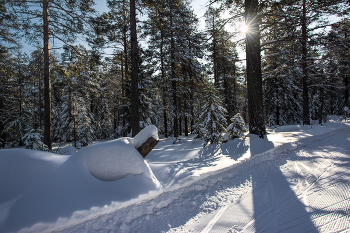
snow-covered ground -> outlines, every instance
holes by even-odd
[[[171,138],[161,140],[144,161],[133,146],[135,141],[128,139],[120,139],[92,145],[78,150],[68,147],[62,149],[63,155],[20,149],[0,150],[0,232],[197,232],[343,232],[347,232],[350,227],[350,122],[340,122],[335,118],[323,125],[302,126],[298,125],[284,126],[269,130],[266,139],[261,139],[252,134],[243,139],[235,139],[224,144],[202,147],[203,142],[191,136],[181,138],[179,143],[174,144]]]

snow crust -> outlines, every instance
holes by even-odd
[[[299,213],[308,216],[314,213],[317,218],[313,219],[310,227],[321,232],[330,232],[350,228],[348,217],[339,215],[350,208],[348,201],[342,202],[336,209],[331,200],[338,202],[350,191],[348,166],[350,155],[350,123],[339,122],[335,119],[321,126],[317,125],[308,126],[292,125],[269,129],[266,139],[262,139],[254,135],[248,135],[244,138],[231,140],[221,145],[212,144],[203,148],[203,140],[181,136],[181,143],[173,144],[172,138],[161,139],[142,164],[136,156],[136,151],[130,138],[100,143],[81,149],[69,155],[56,155],[48,153],[21,149],[0,150],[0,232],[186,232],[215,231],[221,220],[225,220],[226,216],[242,221],[227,228],[227,232],[243,231],[254,232],[259,222],[266,222],[263,217],[276,211],[267,209],[271,199],[276,201],[275,206],[281,214],[279,220],[288,220]],[[126,172],[118,175],[104,172],[101,176],[107,179],[113,176],[121,179],[115,181],[105,182],[92,176],[88,167],[89,158],[96,171],[104,170],[105,166],[101,161],[93,160],[100,154],[111,154],[117,156],[110,161],[112,170],[122,167],[120,159],[128,163],[140,163]],[[119,157],[118,152],[125,151],[130,158]],[[287,230],[301,223],[297,218]],[[328,172],[333,177],[325,184]],[[335,215],[340,216],[339,220],[327,218]],[[334,186],[339,176],[340,186]],[[336,223],[327,225],[327,219]],[[318,198],[327,196],[329,201]],[[117,151],[115,146],[123,148]],[[286,198],[294,198],[292,202]]]

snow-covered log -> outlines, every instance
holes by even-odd
[[[142,156],[144,158],[148,155],[151,150],[157,145],[159,139],[158,136],[158,132],[157,128],[153,125],[149,125],[139,132],[135,137],[130,140],[132,144],[139,152]]]

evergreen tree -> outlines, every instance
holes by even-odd
[[[221,99],[217,95],[217,91],[212,84],[208,83],[204,90],[204,98],[206,101],[201,109],[200,114],[196,122],[195,131],[198,136],[202,138],[205,142],[205,147],[209,142],[213,144],[219,143],[223,139],[221,134],[226,131],[226,109],[222,107],[222,103]]]
[[[91,7],[93,3],[91,0],[76,0],[67,2],[62,0],[56,1],[50,1],[46,0],[42,1],[37,0],[33,1],[25,1],[19,6],[21,9],[20,11],[24,16],[21,21],[26,35],[30,41],[39,44],[38,38],[43,38],[44,64],[44,140],[50,151],[52,146],[51,122],[51,93],[49,49],[49,39],[50,35],[55,38],[65,43],[71,43],[75,41],[78,33],[82,33],[85,29],[84,24],[84,18],[94,11]],[[31,20],[36,17],[42,19],[42,23]]]
[[[148,53],[152,55],[150,59],[152,63],[156,65],[155,72],[159,71],[159,74],[155,76],[155,80],[159,80],[159,85],[158,89],[162,98],[162,105],[161,113],[163,116],[163,127],[166,137],[168,133],[168,123],[172,124],[173,133],[176,138],[183,130],[188,134],[188,124],[189,118],[193,118],[193,98],[195,90],[195,84],[200,81],[202,73],[202,69],[198,61],[203,55],[203,50],[201,46],[202,38],[200,34],[195,29],[198,22],[189,6],[189,2],[180,0],[178,1],[156,1],[149,4],[148,10],[150,19],[145,27],[146,31],[146,35],[150,37],[149,44],[150,44]]]
[[[243,119],[240,114],[241,113],[237,113],[231,120],[232,123],[228,126],[226,130],[229,135],[230,139],[239,138],[243,137],[245,132],[247,132],[247,131],[244,120]]]
[[[237,86],[236,76],[238,68],[235,63],[238,61],[238,56],[233,42],[232,41],[233,34],[226,31],[225,26],[227,19],[222,19],[220,16],[223,10],[218,8],[209,7],[205,15],[206,17],[206,31],[208,39],[209,60],[211,65],[210,70],[213,71],[209,74],[213,74],[215,86],[220,89],[219,93],[224,99],[224,106],[228,112],[227,117],[228,121],[236,112],[237,108],[236,93],[236,84]]]
[[[331,64],[328,65],[331,69],[331,73],[336,74],[335,77],[333,75],[332,78],[337,78],[342,80],[342,84],[344,91],[343,104],[339,105],[343,108],[346,106],[349,107],[350,100],[349,99],[349,92],[350,86],[349,88],[350,66],[350,38],[349,34],[350,24],[350,20],[344,19],[332,25],[332,29],[327,36],[327,47],[329,51],[327,55],[328,59],[329,59],[329,63],[333,63],[333,68]],[[335,85],[339,88],[341,85]]]
[[[121,131],[119,131],[123,136],[127,136],[127,135],[131,130],[131,86],[130,66],[131,62],[130,52],[131,48],[130,36],[130,2],[126,0],[120,1],[112,0],[108,0],[106,5],[110,8],[110,12],[102,15],[103,21],[103,25],[99,28],[102,28],[102,35],[104,35],[108,38],[104,40],[110,41],[110,47],[115,48],[115,51],[113,61],[119,63],[120,69],[120,73],[121,97],[119,97],[121,101],[118,111],[121,117],[122,126],[120,127]],[[116,77],[117,75],[115,72],[114,74]]]
[[[265,128],[264,116],[263,107],[262,84],[261,66],[260,41],[259,17],[258,6],[258,0],[245,0],[245,24],[249,26],[249,30],[246,34],[246,58],[247,80],[248,102],[249,130],[250,134],[255,134],[261,137],[266,133]]]

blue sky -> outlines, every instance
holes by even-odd
[[[195,14],[199,17],[200,21],[200,28],[204,30],[204,20],[203,16],[206,10],[206,5],[208,2],[208,0],[192,0],[191,4]],[[95,0],[95,9],[102,13],[103,12],[108,12],[109,8],[107,7],[106,0]],[[24,39],[23,43],[23,47],[22,51],[26,52],[28,55],[35,49],[32,45],[27,44]],[[75,43],[78,44],[83,44],[84,46],[88,47],[87,43],[84,41],[79,40]],[[61,43],[56,40],[55,41],[55,47],[60,46]],[[50,41],[50,47],[53,45],[52,41]]]

